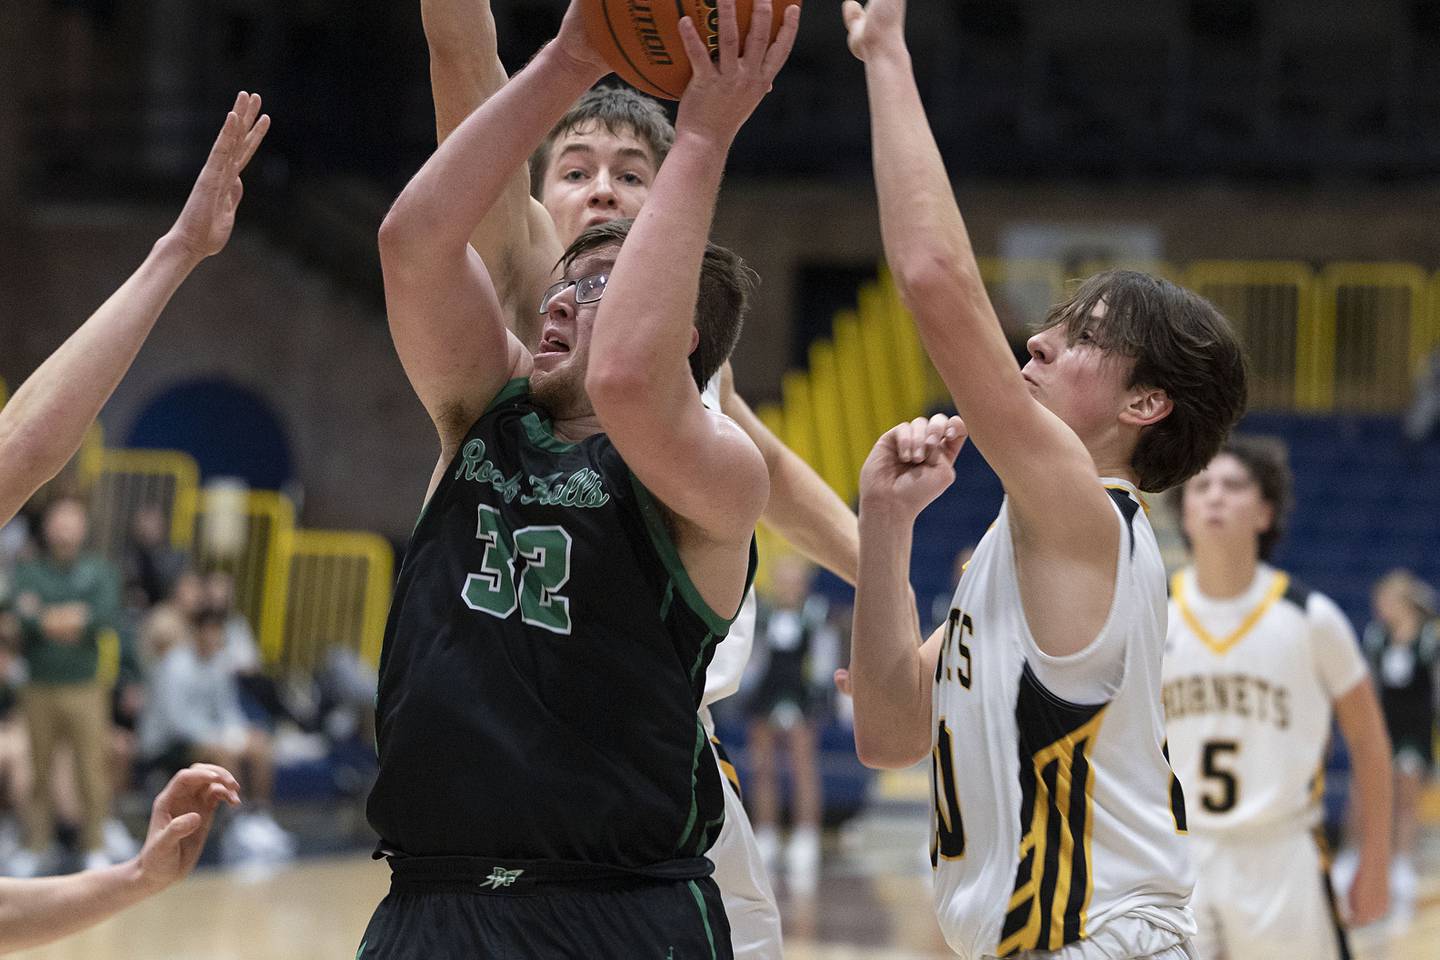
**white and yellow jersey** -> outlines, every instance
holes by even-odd
[[[1200,594],[1191,567],[1178,572],[1172,581],[1163,693],[1171,760],[1186,794],[1190,827],[1198,832],[1227,834],[1275,828],[1304,830],[1318,822],[1324,753],[1331,729],[1332,703],[1366,677],[1366,666],[1349,620],[1331,600],[1296,583],[1289,575],[1262,563],[1251,586],[1238,597],[1219,601]]]
[[[1089,941],[1106,956],[1144,956],[1160,952],[1194,933],[1187,905],[1193,881],[1183,829],[1183,800],[1166,759],[1160,693],[1161,657],[1165,625],[1165,572],[1139,493],[1128,484],[1107,479],[1121,533],[1112,610],[1099,636],[1081,653],[1063,659],[1046,656],[1032,638],[1022,605],[1007,503],[977,548],[955,595],[936,672],[934,696],[936,739],[932,757],[934,889],[939,920],[949,945],[965,958],[1008,957],[1027,951],[1062,951],[1068,958]],[[1056,692],[1078,674],[1107,676],[1106,694],[1087,702],[1070,702]]]

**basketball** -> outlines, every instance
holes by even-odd
[[[692,18],[703,41],[713,53],[719,45],[717,0],[584,0],[583,10],[587,30],[592,44],[604,57],[616,74],[639,90],[660,98],[679,100],[690,78],[691,68],[679,33],[679,21],[687,15]],[[742,50],[751,19],[752,0],[737,0],[737,19]],[[800,5],[801,0],[775,0],[772,19],[771,40],[778,34],[786,8]]]

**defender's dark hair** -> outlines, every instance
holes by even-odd
[[[542,192],[544,174],[555,142],[568,133],[593,124],[615,136],[634,135],[649,148],[657,168],[663,162],[674,143],[675,130],[663,107],[655,100],[629,87],[617,86],[601,86],[588,91],[564,115],[532,155],[530,161],[532,195],[539,199]]]
[[[708,243],[702,262],[699,290],[694,322],[699,334],[699,342],[688,358],[692,374],[701,390],[729,357],[739,339],[750,296],[758,282],[758,275],[735,253],[714,243]],[[600,249],[623,244],[633,224],[633,219],[618,219],[590,227],[573,241],[560,260],[560,266],[566,270],[581,256]]]
[[[1063,326],[1070,344],[1089,336],[1101,349],[1134,359],[1135,363],[1129,385],[1163,389],[1174,405],[1170,415],[1143,430],[1131,462],[1143,491],[1159,492],[1184,482],[1208,464],[1245,409],[1247,397],[1247,367],[1241,344],[1226,319],[1210,301],[1161,278],[1124,269],[1100,273],[1084,281],[1070,298],[1053,308],[1039,329]],[[1105,316],[1096,320],[1091,313],[1103,302]]]
[[[1293,475],[1288,464],[1288,451],[1283,441],[1274,437],[1254,435],[1231,435],[1222,446],[1218,455],[1231,455],[1241,463],[1259,488],[1262,499],[1271,506],[1273,514],[1271,525],[1259,538],[1259,551],[1261,560],[1268,560],[1285,534],[1289,515],[1293,505]]]

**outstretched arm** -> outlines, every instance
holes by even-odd
[[[763,422],[733,388],[733,379],[728,361],[722,369],[720,390],[721,410],[739,425],[759,449],[765,461],[770,483],[770,497],[761,518],[803,555],[852,585],[856,583],[859,560],[859,536],[857,518],[846,504],[812,467],[786,446]]]
[[[1393,778],[1391,745],[1377,698],[1370,679],[1368,674],[1334,702],[1336,716],[1351,757],[1352,769],[1351,781],[1355,790],[1354,805],[1358,827],[1359,865],[1348,896],[1348,921],[1358,927],[1378,920],[1387,911],[1393,801]]]
[[[548,213],[531,195],[528,162],[524,159],[511,172],[499,197],[471,236],[471,243],[486,265],[509,322],[522,343],[530,345],[539,327],[534,302],[562,251]],[[430,74],[437,129],[437,143],[443,143],[465,118],[503,88],[508,79],[498,54],[496,24],[489,0],[422,0],[421,12],[430,55]]]
[[[1084,614],[1057,630],[1058,643],[1040,623],[1059,616],[1035,606],[1028,591],[1025,600],[1041,649],[1054,656],[1075,653],[1095,637],[1109,608],[1121,529],[1097,477],[1093,460],[1076,434],[1032,396],[1016,365],[984,286],[971,244],[917,89],[904,36],[905,0],[871,0],[866,6],[847,0],[843,9],[852,52],[864,61],[872,120],[874,164],[886,256],[903,299],[913,313],[922,340],[979,449],[1001,479],[1012,503],[1017,556],[1023,572],[1062,565],[1069,582],[1078,583]],[[1038,580],[1026,575],[1021,586]]]
[[[390,327],[401,360],[415,390],[438,428],[443,460],[507,380],[528,370],[528,354],[507,330],[506,319],[489,268],[468,244],[472,233],[504,193],[514,171],[580,94],[604,74],[606,67],[589,51],[577,10],[572,6],[557,38],[505,87],[466,119],[436,151],[398,197],[380,230],[380,246]]]
[[[902,768],[915,764],[930,751],[933,677],[943,638],[943,627],[922,645],[909,574],[914,521],[921,510],[954,481],[954,461],[966,438],[965,425],[958,417],[936,416],[900,424],[880,437],[862,469],[860,515],[860,567],[856,593],[847,691],[854,697],[856,750],[863,764],[878,768]]]
[[[8,521],[38,487],[56,475],[78,448],[86,431],[125,374],[170,298],[201,261],[221,251],[229,239],[243,190],[240,176],[269,128],[269,117],[260,115],[260,96],[240,92],[176,223],[156,243],[138,270],[22,384],[0,414],[0,522]]]
[[[0,954],[52,942],[94,925],[160,891],[187,875],[196,865],[219,803],[239,804],[238,785],[228,771],[213,765],[197,764],[177,774],[155,800],[148,834],[140,854],[124,864],[62,877],[30,880],[0,879]]]
[[[733,138],[770,87],[790,51],[798,25],[798,8],[790,8],[775,43],[770,44],[771,0],[757,0],[742,56],[732,0],[719,0],[719,58],[713,64],[690,20],[682,20],[682,35],[694,72],[680,105],[675,144],[656,179],[652,192],[620,251],[595,323],[586,387],[598,418],[636,476],[676,515],[716,542],[747,541],[767,498],[764,465],[754,445],[734,423],[705,409],[689,368],[701,268],[725,161]]]

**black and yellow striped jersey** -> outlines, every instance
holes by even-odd
[[[1101,633],[1078,657],[1107,656],[1117,665],[1114,690],[1099,702],[1070,703],[1043,681],[1067,665],[1038,651],[1025,618],[1006,505],[977,548],[955,594],[935,679],[936,738],[932,763],[935,810],[932,847],[937,911],[947,941],[963,958],[1009,957],[1059,949],[1082,940],[1099,941],[1112,956],[1141,956],[1161,951],[1194,933],[1186,904],[1193,884],[1180,790],[1166,759],[1159,684],[1166,609],[1164,568],[1137,491],[1128,485],[1107,480],[1122,531],[1111,615]]]

